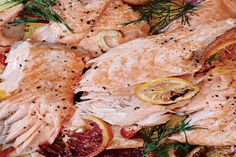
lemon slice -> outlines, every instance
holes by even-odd
[[[162,78],[150,82],[144,83],[136,88],[135,90],[135,94],[142,100],[149,103],[156,104],[164,104],[162,105],[170,104],[183,100],[189,99],[196,95],[199,91],[199,87],[195,85],[194,85],[190,82],[183,79],[177,78]]]
[[[167,124],[167,128],[172,128],[177,127],[175,126],[182,122],[186,119],[186,116],[180,116],[174,115],[172,114],[170,118],[170,119]]]
[[[0,90],[0,100],[7,98],[10,94],[5,91],[1,89]]]
[[[41,27],[45,25],[44,23],[35,23],[31,22],[33,23],[27,23],[25,27],[25,33],[23,39],[23,40],[27,40],[27,39],[31,38],[37,28]]]

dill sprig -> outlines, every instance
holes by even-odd
[[[66,26],[66,28],[72,31],[72,30],[65,22],[60,16],[58,13],[53,10],[53,6],[55,6],[57,2],[57,0],[22,0],[22,2],[24,6],[24,8],[20,16],[21,16],[21,19],[14,20],[12,23],[14,25],[20,25],[25,24],[30,22],[47,21],[53,21],[59,23],[60,23]]]
[[[164,28],[172,22],[177,19],[181,18],[182,22],[182,24],[186,24],[190,25],[190,20],[191,20],[190,16],[196,15],[194,12],[196,9],[198,5],[195,3],[189,2],[177,3],[170,0],[154,0],[149,3],[145,5],[133,8],[141,13],[141,17],[139,19],[126,23],[125,25],[131,24],[135,24],[141,22],[145,20],[148,21],[151,26],[151,33],[155,33]]]
[[[143,134],[144,136],[143,153],[143,157],[145,157],[151,154],[153,154],[159,157],[168,157],[168,150],[172,149],[176,150],[180,148],[183,150],[183,153],[181,154],[186,155],[189,151],[191,146],[189,144],[186,136],[185,131],[189,131],[198,128],[195,126],[190,126],[189,123],[190,121],[186,122],[182,122],[174,127],[173,128],[169,128],[168,129],[167,124],[163,124],[156,126],[151,129],[147,130],[149,129],[144,130]],[[186,140],[186,143],[184,144],[177,142],[167,142],[166,139],[173,134],[180,133],[180,132],[184,132]]]
[[[216,53],[212,55],[204,62],[204,65],[206,65],[210,64],[214,61],[218,59],[219,59],[219,55]]]

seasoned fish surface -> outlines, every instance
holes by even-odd
[[[12,38],[9,37],[13,36],[15,36],[11,34],[16,34],[18,33],[9,28],[12,28],[13,26],[10,27],[5,24],[7,24],[17,16],[19,15],[23,8],[24,7],[20,4],[19,4],[3,12],[0,12],[0,53],[3,53],[10,48],[8,47],[10,46],[18,39]],[[8,33],[9,32],[11,33]]]
[[[86,0],[82,1],[74,0],[60,0],[58,6],[54,9],[62,16],[65,21],[71,28],[74,31],[72,32],[64,26],[60,24],[51,22],[50,24],[36,30],[33,36],[33,40],[45,40],[49,42],[58,43],[63,43],[82,47],[85,49],[90,51],[92,57],[96,57],[102,54],[104,50],[97,44],[96,37],[99,32],[110,30],[117,31],[120,33],[120,37],[118,39],[114,37],[105,37],[109,39],[105,39],[109,47],[114,47],[122,43],[135,38],[147,36],[149,31],[149,26],[146,21],[135,25],[131,25],[125,26],[123,25],[128,22],[136,19],[140,17],[140,15],[132,10],[132,8],[125,4],[120,0]]]
[[[171,108],[164,106],[153,105],[142,101],[137,98],[134,93],[134,89],[143,82],[147,82],[162,77],[168,77],[186,75],[191,75],[200,69],[201,67],[193,58],[193,56],[201,55],[204,48],[218,36],[235,26],[235,24],[228,23],[228,20],[222,20],[214,23],[195,26],[189,29],[182,29],[169,32],[160,35],[137,39],[119,46],[110,50],[109,52],[96,59],[90,61],[90,63],[94,63],[91,69],[86,72],[81,81],[77,91],[84,91],[88,94],[81,98],[85,100],[85,101],[78,103],[77,106],[80,112],[92,114],[101,118],[107,122],[113,125],[128,126],[134,124],[138,124],[144,126],[150,126],[164,123],[169,120],[170,113],[173,108]]]
[[[222,146],[228,145],[231,146],[236,144],[235,140],[236,138],[236,103],[236,90],[235,86],[236,82],[236,61],[235,63],[236,55],[236,48],[234,43],[225,47],[227,43],[235,41],[235,35],[236,27],[233,28],[229,30],[224,34],[216,38],[206,49],[201,60],[203,64],[211,56],[217,52],[218,58],[211,62],[211,65],[207,64],[196,77],[202,77],[203,79],[200,85],[201,89],[197,96],[190,100],[186,105],[175,110],[175,111],[180,113],[191,114],[186,121],[190,121],[190,124],[198,127],[199,128],[191,131],[187,131],[186,133],[188,137],[188,142],[195,145]],[[184,142],[184,134],[179,134],[174,136],[170,138]],[[218,50],[220,46],[222,50]]]
[[[93,27],[95,23],[108,4],[110,3],[110,0],[84,0],[80,1],[76,0],[59,0],[58,3],[57,7],[54,8],[70,27],[73,31],[73,32],[56,23],[52,23],[50,27],[51,27],[53,32],[56,36],[58,40],[64,43],[72,43],[77,42],[83,38],[89,31],[91,27]]]
[[[0,143],[6,147],[9,146],[13,146],[16,150],[16,155],[29,153],[35,151],[38,147],[38,145],[46,141],[52,143],[58,135],[64,123],[70,118],[74,111],[73,100],[73,87],[77,85],[81,73],[84,67],[84,63],[83,61],[84,55],[81,51],[75,50],[59,45],[53,45],[42,43],[34,43],[24,42],[11,51],[7,59],[8,66],[0,77],[5,81],[0,84],[0,88],[10,93],[10,96],[4,100],[0,102]]]
[[[97,96],[97,98],[91,97],[84,97],[84,99],[91,98],[92,100],[81,102],[76,105],[78,111],[77,115],[84,114],[91,114],[101,118],[112,125],[127,126],[134,124],[138,124],[144,126],[149,126],[156,125],[164,123],[168,121],[171,115],[167,113],[169,110],[165,108],[167,107],[157,105],[153,105],[148,103],[146,103],[140,100],[134,95],[133,94],[125,95],[120,94],[118,95],[112,94],[109,96]]]
[[[118,0],[112,0],[111,2],[104,11],[100,18],[97,21],[94,26],[94,27],[91,28],[90,32],[87,36],[87,37],[82,40],[79,45],[80,46],[85,49],[90,51],[92,56],[95,57],[100,56],[103,52],[105,50],[102,50],[101,46],[97,44],[96,37],[99,33],[105,32],[110,30],[112,31],[116,31],[119,35],[120,33],[120,37],[112,37],[112,36],[108,34],[104,37],[104,40],[110,48],[115,47],[130,40],[140,37],[145,37],[148,35],[149,29],[149,25],[144,21],[136,24],[132,24],[125,26],[124,24],[130,21],[138,19],[140,16],[138,13],[133,11],[131,7],[123,3],[122,1]]]
[[[192,61],[194,55],[200,55],[205,47],[218,36],[235,26],[235,24],[224,20],[213,23],[205,24],[191,27],[191,28],[180,29],[158,35],[137,39],[121,45],[116,48],[112,49],[107,53],[96,59],[90,61],[90,63],[94,63],[92,67],[83,77],[80,83],[83,88],[88,91],[94,87],[99,88],[105,87],[109,89],[116,89],[130,86],[141,83],[150,81],[159,77],[166,77],[194,73],[200,69],[200,65],[193,60]]]
[[[201,87],[201,91],[189,104],[178,111],[181,112],[192,113],[186,121],[190,121],[190,125],[195,125],[200,128],[190,131],[186,131],[187,138],[189,143],[195,145],[219,146],[223,146],[227,145],[231,146],[236,144],[236,101],[236,88],[232,87],[231,84],[233,78],[232,77],[236,75],[236,68],[235,64],[232,70],[226,74],[227,70],[222,73],[214,72],[214,71],[207,74],[203,82]],[[184,133],[183,134],[175,135],[170,138],[176,140],[183,142],[186,142]]]
[[[182,24],[182,20],[181,18],[176,20],[171,23],[167,30],[171,30],[178,29],[182,27],[188,27],[195,26],[199,24],[210,23],[214,23],[215,21],[222,20],[230,18],[236,18],[236,10],[235,12],[236,5],[236,1],[234,0],[197,0],[192,2],[195,2],[193,3],[199,2],[198,6],[195,11],[194,10],[195,15],[189,15],[191,19],[190,24],[192,25],[184,25]],[[184,1],[182,0],[174,0],[178,3],[182,3]]]

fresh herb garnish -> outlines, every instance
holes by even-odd
[[[190,16],[197,15],[194,12],[198,6],[196,3],[190,2],[177,3],[170,0],[154,0],[147,4],[142,6],[136,7],[134,7],[134,9],[140,12],[142,16],[138,19],[127,23],[125,25],[131,24],[133,23],[134,24],[147,20],[151,26],[151,33],[155,33],[160,30],[164,28],[168,25],[173,21],[179,18],[183,19],[182,20],[182,24],[186,24],[190,25],[190,20],[191,20]]]
[[[216,53],[212,55],[205,61],[204,65],[206,65],[210,64],[215,60],[219,59],[219,55]]]
[[[159,157],[168,157],[168,150],[172,149],[176,150],[180,148],[183,150],[183,156],[187,154],[189,152],[190,148],[190,146],[187,140],[186,134],[185,133],[186,142],[187,143],[183,144],[176,142],[167,142],[167,137],[171,136],[170,135],[178,133],[192,130],[198,128],[195,126],[190,126],[189,123],[190,121],[186,122],[182,122],[179,124],[178,124],[172,128],[168,128],[167,125],[168,124],[163,124],[156,126],[151,129],[147,129],[143,131],[144,136],[143,153],[143,157],[145,157],[151,154],[153,154]]]
[[[66,28],[72,31],[72,30],[65,22],[60,16],[58,13],[53,10],[53,5],[54,7],[57,3],[57,0],[11,0],[7,2],[10,3],[14,3],[18,2],[23,3],[24,7],[24,8],[21,14],[20,15],[21,19],[14,20],[12,23],[14,25],[20,25],[25,24],[30,22],[49,21],[53,21],[59,23],[60,23],[66,26]]]

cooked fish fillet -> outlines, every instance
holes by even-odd
[[[196,13],[200,16],[195,16],[194,22],[196,22],[200,20],[202,20],[202,22],[206,22],[216,20],[220,20],[230,18],[235,18],[236,16],[236,11],[235,9],[236,5],[236,1],[232,0],[203,0],[202,5],[201,3],[200,8]]]
[[[2,26],[6,24],[12,20],[14,18],[19,15],[19,14],[23,9],[23,5],[21,4],[19,4],[3,12],[0,12],[0,26]]]
[[[110,30],[117,31],[120,33],[120,37],[118,39],[111,36],[104,39],[110,47],[114,47],[122,43],[135,38],[147,36],[149,31],[149,26],[146,21],[135,25],[124,26],[124,23],[134,20],[140,17],[140,15],[132,10],[129,6],[125,4],[120,0],[89,0],[79,1],[75,0],[71,1],[66,0],[62,0],[58,3],[61,4],[56,9],[65,20],[65,22],[74,30],[71,32],[62,25],[57,23],[51,23],[40,28],[36,30],[33,36],[33,40],[45,40],[53,43],[57,42],[74,45],[75,46],[80,46],[85,49],[90,51],[93,57],[95,57],[101,54],[103,50],[99,46],[96,41],[96,37],[99,32]]]
[[[0,85],[0,89],[4,90],[11,95],[0,103],[0,144],[3,144],[5,147],[12,146],[16,149],[16,155],[29,153],[35,151],[38,147],[38,145],[46,141],[51,143],[54,141],[62,127],[64,122],[68,120],[73,113],[74,109],[73,102],[73,88],[77,85],[81,73],[84,67],[84,61],[85,55],[83,51],[71,49],[61,45],[54,45],[43,43],[37,43],[23,42],[11,50],[7,58],[7,66],[0,78],[4,80]]]
[[[77,91],[84,91],[89,93],[81,98],[86,101],[81,102],[76,105],[80,112],[92,114],[101,118],[107,122],[113,125],[128,126],[134,124],[145,126],[155,125],[163,123],[169,120],[169,116],[170,109],[164,106],[153,105],[142,101],[137,98],[133,92],[136,86],[144,82],[147,82],[162,77],[178,76],[186,74],[192,74],[199,70],[202,67],[192,59],[193,55],[201,54],[204,48],[218,36],[222,34],[229,29],[235,26],[235,24],[228,23],[226,20],[208,24],[193,26],[189,29],[183,29],[165,33],[160,35],[137,39],[119,46],[110,50],[109,52],[96,59],[90,61],[90,63],[94,63],[91,69],[87,71],[80,82],[80,85]]]
[[[94,25],[98,18],[102,13],[110,2],[110,0],[84,0],[80,1],[76,0],[59,0],[57,4],[54,8],[54,10],[58,12],[58,13],[69,26],[74,31],[72,32],[69,30],[63,25],[58,23],[52,22],[48,25],[46,25],[36,31],[33,37],[34,40],[40,40],[40,41],[44,40],[50,42],[56,43],[57,42],[69,44],[78,44],[82,38],[83,38],[88,34],[90,30]]]
[[[95,89],[99,91],[104,91],[103,87],[114,90],[115,89],[126,87],[145,82],[161,77],[176,76],[195,72],[199,70],[200,66],[192,59],[193,55],[200,55],[205,47],[218,36],[235,26],[235,23],[228,22],[231,20],[222,20],[212,23],[204,24],[176,30],[158,35],[151,36],[146,38],[142,38],[131,41],[112,49],[107,53],[96,59],[89,61],[89,63],[94,63],[91,69],[87,71],[82,80],[80,81],[82,90],[89,91],[93,91]]]
[[[236,9],[235,11],[236,5],[236,1],[234,0],[197,0],[194,2],[202,2],[198,5],[200,6],[193,12],[197,15],[189,15],[191,19],[190,23],[191,23],[190,27],[192,26],[198,25],[200,23],[213,23],[218,20],[222,20],[230,18],[236,18]],[[181,21],[183,20],[179,19],[170,24],[168,27],[169,30],[177,29],[180,27],[189,27],[188,25],[183,26]],[[174,0],[178,2],[178,3],[182,3],[184,1],[182,0]]]
[[[236,16],[236,9],[235,11],[236,5],[236,1],[232,0],[196,0],[191,2],[195,3],[199,3],[199,6],[197,10],[195,10],[195,12],[198,16],[193,15],[192,17],[191,15],[191,24],[194,23],[194,24],[203,23],[216,20],[220,20],[228,18],[235,18]],[[122,0],[125,2],[134,5],[138,5],[147,3],[147,0]],[[179,3],[183,3],[184,0],[173,0],[174,2]],[[179,26],[181,24],[179,23],[181,20],[177,20],[178,22],[174,22],[173,26],[177,24],[175,23],[178,23]]]
[[[4,49],[4,47],[10,46],[12,44],[17,40],[14,38],[10,38],[11,36],[9,38],[9,34],[6,34],[6,30],[9,30],[9,28],[10,27],[6,26],[6,24],[16,17],[21,12],[23,8],[23,5],[19,4],[20,5],[17,5],[3,12],[0,12],[0,53],[2,49],[3,51]],[[12,34],[12,31],[11,32]]]
[[[3,26],[0,29],[0,53],[3,53],[9,50],[11,45],[15,43],[17,41],[21,40],[24,34],[24,28],[23,24],[22,26],[13,26],[9,24],[7,24]]]
[[[116,95],[111,94],[110,96],[100,96],[96,98],[93,97],[92,100],[88,100],[83,102],[78,103],[76,106],[79,112],[79,113],[76,114],[77,116],[81,114],[91,114],[101,118],[110,124],[115,125],[124,126],[128,126],[134,124],[138,124],[144,126],[149,126],[161,124],[166,122],[169,120],[170,116],[167,112],[171,111],[165,108],[167,107],[157,105],[153,105],[144,102],[135,97],[135,95]]]
[[[202,129],[197,129],[190,131],[186,131],[187,138],[189,143],[195,145],[223,146],[226,145],[236,145],[236,92],[236,88],[232,87],[231,85],[233,77],[236,76],[236,65],[234,64],[230,68],[223,70],[221,68],[221,72],[217,72],[217,69],[213,70],[207,74],[202,84],[200,93],[187,105],[179,110],[177,111],[181,112],[192,113],[185,121],[190,121],[190,125],[195,125]],[[186,142],[184,133],[172,136],[171,139],[177,140],[182,142]]]
[[[0,28],[0,47],[5,47],[9,46],[15,42],[15,40],[7,37],[3,34],[2,30]]]
[[[137,20],[140,16],[140,15],[132,10],[129,6],[124,4],[121,0],[112,0],[110,4],[107,7],[101,16],[92,28],[86,38],[85,38],[81,41],[79,45],[83,48],[90,51],[93,57],[96,57],[101,55],[105,50],[104,50],[97,44],[96,40],[96,36],[100,33],[108,30],[117,31],[120,35],[121,36],[116,38],[111,36],[109,40],[109,33],[104,39],[105,41],[109,47],[115,47],[123,43],[135,38],[147,36],[149,31],[149,25],[145,22],[144,21],[140,23],[135,24],[131,24],[126,26],[124,24],[130,21]]]

